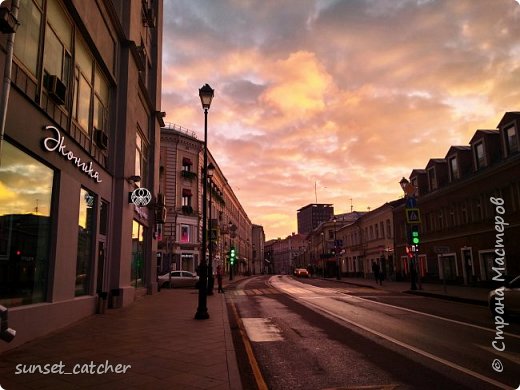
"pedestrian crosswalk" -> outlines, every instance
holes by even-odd
[[[230,290],[226,291],[227,294],[237,296],[242,296],[246,295],[248,296],[265,295],[269,295],[282,294],[282,292],[276,289],[272,288],[262,288],[260,289],[242,289]]]

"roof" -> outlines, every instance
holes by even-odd
[[[520,119],[520,112],[506,112],[502,118],[497,126],[499,128],[506,124],[515,120]]]

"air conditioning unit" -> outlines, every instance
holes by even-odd
[[[54,75],[48,75],[46,84],[48,93],[59,105],[63,105],[65,103],[66,93],[66,87],[64,83],[60,80],[58,76]]]
[[[95,141],[98,146],[102,149],[106,150],[108,147],[108,135],[103,130],[99,129],[95,129]]]

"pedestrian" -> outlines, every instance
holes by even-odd
[[[377,284],[379,284],[380,280],[380,276],[379,265],[374,261],[373,260],[372,269],[376,283]]]
[[[223,276],[222,269],[220,265],[218,265],[217,268],[217,273],[218,289],[218,293],[224,293],[224,291],[222,285]]]

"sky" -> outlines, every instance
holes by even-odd
[[[164,120],[191,129],[203,140],[204,117],[197,91],[207,82],[216,92],[208,115],[208,146],[252,222],[263,226],[267,239],[283,238],[297,230],[296,210],[314,202],[334,204],[335,213],[373,209],[402,196],[399,181],[414,169],[423,169],[431,158],[444,158],[451,145],[467,145],[476,129],[495,129],[505,112],[520,110],[520,5],[514,0],[164,0],[162,108],[168,114]]]

